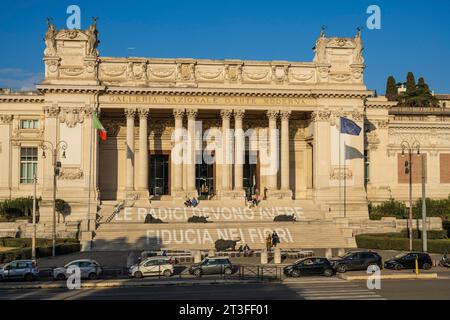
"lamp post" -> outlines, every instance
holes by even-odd
[[[407,169],[409,177],[409,223],[408,221],[409,229],[409,243],[410,251],[414,250],[413,249],[413,239],[412,218],[413,214],[412,213],[412,158],[413,150],[416,149],[417,151],[417,155],[420,155],[420,144],[416,139],[411,145],[408,141],[404,141],[401,143],[402,153],[402,157],[406,156],[405,155],[405,150],[409,151],[408,152],[409,159],[405,165]]]
[[[55,257],[56,253],[56,199],[57,177],[60,173],[61,163],[57,159],[58,153],[62,150],[62,158],[65,158],[65,151],[68,145],[66,141],[59,141],[55,146],[52,142],[48,141],[43,141],[41,147],[43,151],[42,157],[45,159],[46,157],[46,151],[49,149],[52,155],[53,177],[53,217],[52,240],[52,256]]]
[[[427,234],[426,215],[426,191],[425,186],[426,180],[425,173],[425,169],[424,154],[422,154],[421,157],[421,165],[422,185],[422,246],[423,252],[427,252]]]
[[[36,189],[37,179],[36,174],[35,172],[33,179],[33,215],[32,219],[33,227],[32,248],[32,260],[35,260],[36,258],[36,200]]]

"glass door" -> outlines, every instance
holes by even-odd
[[[169,191],[168,180],[169,176],[168,173],[169,165],[168,161],[169,155],[150,155],[150,194],[156,196],[167,195]]]

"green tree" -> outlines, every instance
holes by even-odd
[[[388,77],[386,85],[386,94],[385,94],[388,101],[393,101],[397,100],[398,96],[398,93],[395,79],[392,75]]]
[[[409,96],[413,96],[416,92],[416,84],[414,75],[412,72],[408,72],[406,82],[406,94]]]

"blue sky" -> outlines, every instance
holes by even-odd
[[[46,1],[32,0],[9,2],[3,5],[0,14],[0,38],[4,45],[0,51],[0,87],[11,87],[15,89],[28,89],[41,80],[43,73],[42,57],[44,46],[43,38],[46,30],[46,17],[52,17],[58,29],[65,27],[67,17],[66,8],[72,3],[81,7],[82,28],[87,28],[93,16],[99,17],[98,24],[100,43],[99,49],[101,56],[185,57],[197,58],[311,61],[313,56],[312,47],[322,24],[327,26],[326,35],[349,37],[355,34],[357,26],[363,26],[364,54],[366,66],[365,81],[369,89],[375,89],[380,93],[384,93],[386,77],[391,74],[395,76],[397,81],[404,81],[407,71],[413,71],[417,78],[422,75],[436,93],[450,93],[450,0],[436,0],[420,1],[416,0],[378,1],[352,0],[328,1],[324,0],[292,1],[285,0],[269,1],[247,1],[243,0],[213,1],[70,1],[60,0]],[[381,7],[381,30],[368,30],[365,26],[368,15],[365,10],[371,3]]]

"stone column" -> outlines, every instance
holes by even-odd
[[[235,153],[234,174],[234,178],[235,182],[234,189],[237,191],[241,191],[243,188],[243,166],[245,158],[245,138],[243,128],[243,123],[242,125],[244,115],[246,110],[239,109],[234,111],[235,127]]]
[[[138,110],[139,116],[139,179],[138,190],[148,192],[149,188],[148,179],[149,161],[148,156],[148,125],[147,123],[149,110],[145,108]]]
[[[125,109],[126,121],[126,191],[134,191],[134,152],[135,154],[134,145],[134,123],[135,119],[136,111],[136,110],[131,108]]]
[[[289,156],[289,120],[291,111],[287,110],[282,110],[284,111],[280,111],[281,123],[281,191],[290,191],[289,178],[289,167],[290,163]]]
[[[231,160],[230,156],[231,152],[230,137],[229,133],[230,129],[230,119],[232,111],[230,110],[221,110],[220,114],[222,119],[222,146],[221,150],[222,154],[222,163],[221,167],[222,171],[222,191],[229,191],[231,188],[230,178],[231,178],[230,174]]]
[[[188,125],[188,148],[187,167],[188,165],[187,172],[187,191],[191,194],[196,194],[195,181],[195,124],[196,118],[198,111],[197,109],[187,109]]]
[[[269,119],[269,141],[270,159],[276,159],[277,163],[279,158],[277,153],[278,151],[278,145],[277,147],[278,142],[276,138],[278,136],[276,132],[277,128],[278,111],[272,110],[267,111],[267,116]],[[274,170],[273,174],[268,175],[267,180],[267,188],[269,189],[269,193],[272,193],[277,190],[277,174],[279,167],[279,163],[274,164],[271,160],[271,166],[277,165],[273,168]],[[275,152],[277,154],[272,154]]]
[[[173,184],[172,189],[174,193],[181,191],[182,191],[183,187],[183,160],[183,150],[182,146],[183,136],[183,123],[184,109],[174,109],[173,113],[175,120],[174,145],[175,149],[173,147],[171,157],[173,171],[172,178]],[[171,196],[176,196],[175,193]]]

